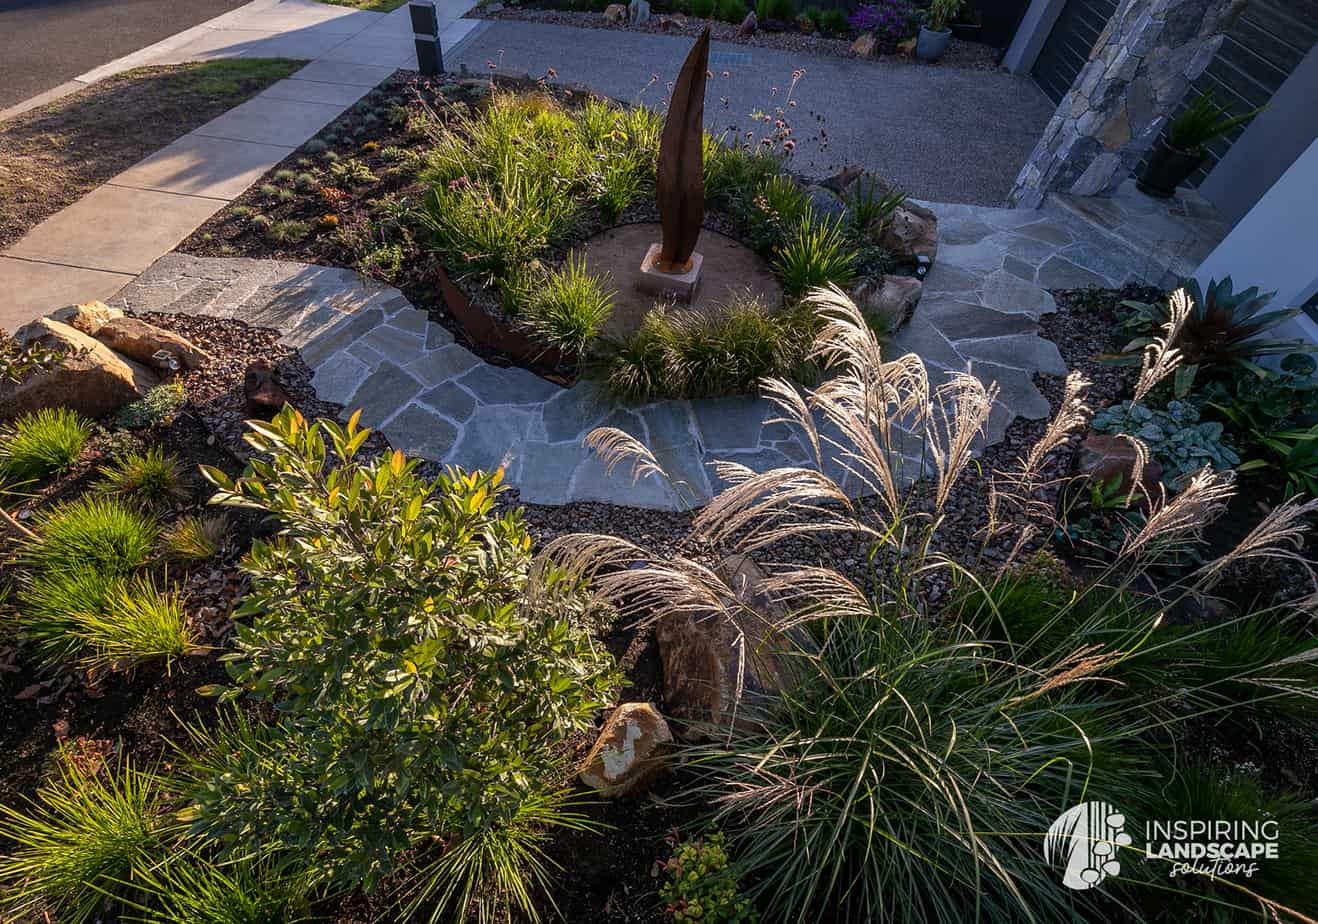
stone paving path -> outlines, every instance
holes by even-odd
[[[526,371],[484,363],[393,288],[343,269],[276,261],[206,258],[170,253],[115,296],[114,304],[135,311],[170,311],[230,318],[281,330],[285,344],[301,349],[320,397],[361,411],[364,424],[381,430],[395,447],[433,461],[475,468],[502,466],[526,503],[596,501],[666,510],[703,504],[719,489],[710,462],[732,460],[758,471],[809,460],[804,445],[765,399],[750,397],[621,405],[587,380],[565,390]],[[1078,217],[1041,210],[1010,210],[930,203],[939,215],[943,242],[913,319],[894,336],[889,354],[916,352],[925,361],[935,385],[950,372],[968,369],[1002,389],[985,442],[998,442],[1014,418],[1040,419],[1049,415],[1050,406],[1033,382],[1034,375],[1064,375],[1067,370],[1055,345],[1038,335],[1037,319],[1057,306],[1042,286],[1120,285],[1138,274],[1124,267],[1098,233]],[[601,459],[581,444],[585,435],[597,426],[617,426],[645,441],[680,486],[676,491],[652,478],[633,484],[626,470],[607,474]],[[919,459],[909,457],[902,468],[907,481],[921,472]],[[836,459],[825,466],[849,488]]]
[[[134,67],[236,57],[282,57],[311,59],[306,67],[148,157],[42,223],[0,255],[0,328],[12,330],[41,314],[68,303],[107,298],[177,244],[261,176],[399,67],[416,64],[407,6],[386,15],[302,0],[255,0],[249,4],[77,78],[76,85],[84,85]],[[439,0],[442,42],[452,49],[477,23],[460,19],[470,0]]]

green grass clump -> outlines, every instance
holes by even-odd
[[[783,245],[777,249],[772,265],[789,297],[800,297],[813,288],[826,286],[831,283],[843,287],[852,280],[858,253],[854,245],[849,241],[838,220],[818,220],[809,212],[799,219]]]
[[[59,571],[71,572],[89,569],[108,576],[126,576],[147,562],[158,537],[159,527],[150,515],[117,499],[93,495],[86,495],[38,514],[33,527],[37,538],[27,544],[25,556],[37,567],[48,572]]]
[[[303,240],[310,232],[309,226],[302,222],[294,220],[280,220],[272,223],[265,231],[265,238],[272,243],[279,244],[297,243]]]
[[[22,416],[11,424],[0,429],[0,472],[16,483],[36,481],[66,470],[77,461],[92,430],[91,422],[71,410],[64,408],[39,410]]]
[[[312,174],[308,172],[304,172],[297,175],[295,182],[295,186],[298,191],[304,193],[308,193],[313,192],[319,188],[320,184],[317,178]]]
[[[178,594],[160,590],[149,577],[140,574],[129,579],[84,569],[67,572],[42,572],[30,580],[20,596],[23,630],[49,662],[76,661],[87,669],[125,669],[143,661],[157,659],[174,660],[198,645]]]
[[[833,8],[823,12],[816,22],[821,32],[827,35],[846,35],[849,31],[849,25],[846,11],[838,8]]]
[[[606,287],[604,277],[590,274],[587,270],[584,256],[574,255],[569,257],[562,268],[548,275],[527,307],[525,318],[527,325],[547,343],[571,356],[582,356],[599,333],[611,312],[614,294]]]
[[[147,904],[138,906],[143,916],[129,915],[127,919],[148,924],[296,924],[313,920],[307,901],[315,878],[311,872],[282,866],[271,860],[242,859],[218,864],[194,853],[188,853],[138,876],[136,884],[148,897]]]
[[[101,469],[103,481],[99,488],[105,492],[141,502],[149,506],[164,506],[187,497],[183,465],[176,456],[166,455],[161,447],[153,447],[143,452],[128,452]]]
[[[777,155],[759,147],[751,148],[741,144],[729,144],[727,136],[716,137],[706,133],[703,142],[704,180],[707,201],[725,208],[744,206],[754,200],[755,191],[771,178],[782,171],[782,162]]]
[[[748,15],[745,0],[717,0],[716,14],[718,19],[729,23],[738,24]]]
[[[172,421],[187,399],[186,391],[181,383],[173,382],[154,387],[143,397],[121,408],[116,414],[115,421],[118,426],[128,429],[144,429],[167,425]]]
[[[281,169],[275,172],[274,177],[275,180],[281,182],[290,182],[296,179],[296,175],[295,171],[288,169]]]
[[[692,15],[700,18],[707,19],[712,17],[716,8],[716,0],[690,0],[690,7]]]
[[[22,808],[0,803],[0,838],[17,846],[0,859],[0,902],[8,920],[36,919],[46,909],[54,912],[62,924],[83,924],[94,919],[106,897],[124,894],[142,873],[159,862],[166,847],[182,826],[158,809],[156,776],[126,763],[107,772],[84,769],[74,762],[63,762],[57,779],[38,790],[37,798]]]
[[[227,528],[226,519],[221,515],[193,515],[180,518],[164,531],[161,542],[167,558],[179,562],[198,562],[213,559],[219,552],[225,540]]]
[[[756,0],[755,7],[757,17],[760,21],[773,20],[784,22],[788,22],[794,19],[796,14],[796,8],[793,0]]]
[[[608,360],[607,384],[612,392],[625,400],[646,401],[661,398],[701,398],[755,391],[762,378],[773,376],[808,376],[807,356],[818,324],[808,307],[773,312],[753,298],[738,299],[714,316],[652,310],[637,333]]]
[[[348,187],[368,185],[377,181],[378,179],[368,165],[361,161],[353,159],[349,159],[333,164],[330,170],[331,176],[337,184]]]

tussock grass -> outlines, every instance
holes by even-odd
[[[38,481],[68,469],[77,461],[92,430],[91,422],[69,409],[43,409],[20,417],[10,424],[0,428],[0,472],[16,484]]]
[[[148,561],[159,533],[159,527],[150,515],[117,499],[92,495],[79,498],[38,514],[33,525],[37,538],[28,542],[24,550],[25,557],[35,568],[48,572],[70,572],[90,570],[110,576],[130,574]]]
[[[143,452],[134,451],[123,454],[101,469],[102,481],[99,488],[102,492],[156,507],[162,507],[187,498],[188,492],[185,481],[183,465],[176,456],[168,455],[159,447],[152,447]]]

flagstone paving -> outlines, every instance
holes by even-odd
[[[564,389],[521,369],[491,365],[458,343],[450,332],[413,306],[398,290],[345,269],[278,261],[208,258],[170,253],[117,294],[113,303],[135,311],[167,311],[232,318],[281,331],[285,343],[301,350],[320,398],[362,411],[362,423],[381,430],[395,447],[430,460],[470,468],[502,467],[526,503],[595,501],[674,510],[706,503],[719,487],[711,462],[736,461],[757,471],[809,461],[807,443],[783,423],[770,401],[754,396],[622,405],[589,380]],[[1039,335],[1037,321],[1056,306],[1043,285],[1120,285],[1134,277],[1082,221],[1057,213],[934,204],[944,241],[914,316],[886,348],[890,356],[913,351],[925,361],[935,385],[966,369],[1001,389],[983,444],[999,441],[1014,418],[1040,419],[1051,412],[1033,377],[1066,374],[1057,346]],[[634,483],[624,467],[608,473],[602,460],[582,443],[585,436],[600,425],[618,427],[645,441],[677,484],[675,489],[650,478]],[[861,488],[829,451],[823,464],[851,491]],[[900,465],[906,481],[921,473],[921,461],[909,457]]]

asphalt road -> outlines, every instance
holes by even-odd
[[[0,110],[65,82],[90,69],[130,53],[244,4],[247,0],[0,0]]]

